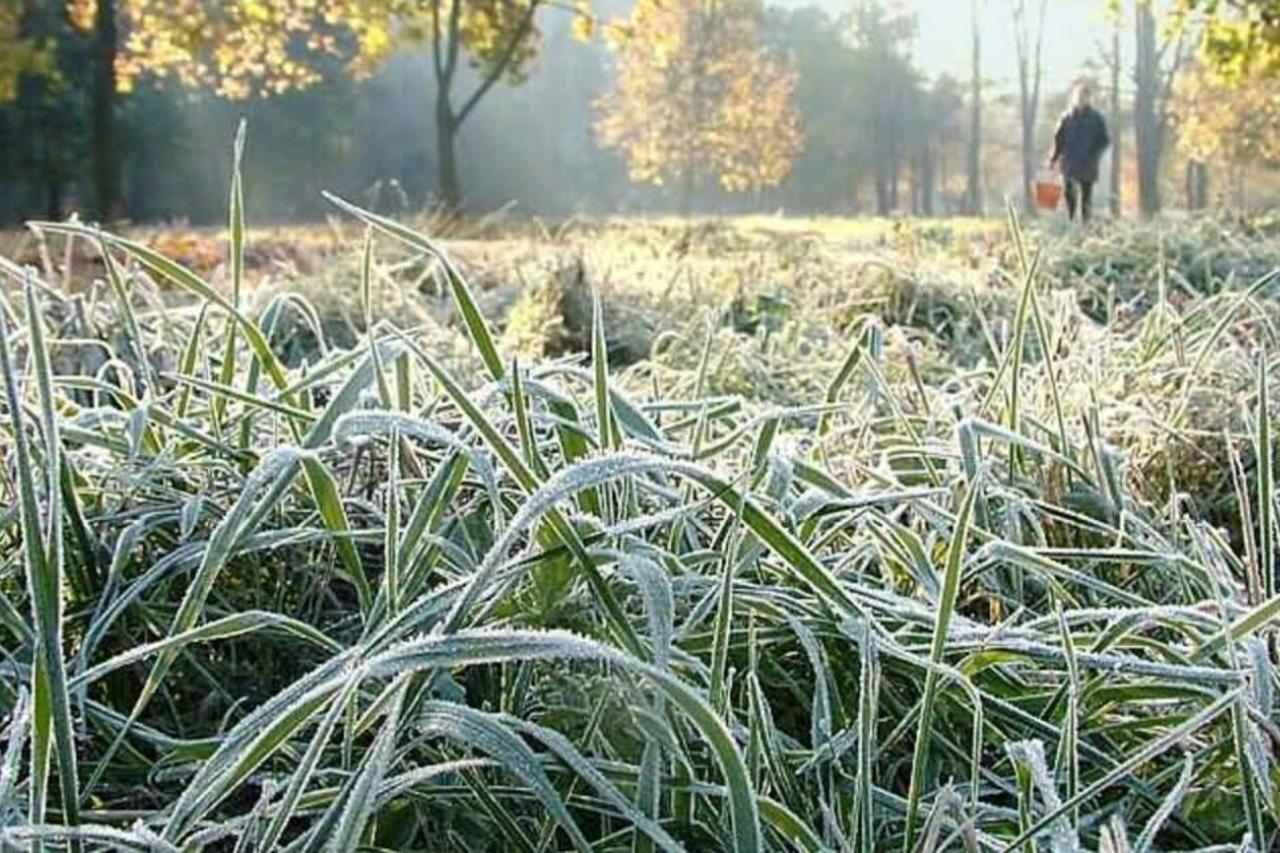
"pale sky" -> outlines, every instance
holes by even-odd
[[[1077,77],[1086,72],[1085,63],[1099,55],[1099,45],[1110,45],[1110,24],[1104,20],[1104,0],[1048,0],[1044,49],[1045,86],[1047,90],[1068,88]],[[930,78],[948,72],[963,81],[970,78],[971,24],[969,0],[903,0],[905,5],[916,10],[919,22],[916,56],[920,66]],[[1010,9],[1012,0],[983,0],[983,75],[1000,91],[1011,91],[1016,85],[1016,66]],[[818,5],[833,14],[845,13],[852,5],[852,0],[773,0],[780,5],[795,6]],[[1124,51],[1129,51],[1130,33],[1122,33]],[[1032,0],[1027,6],[1038,5]]]
[[[1099,56],[1099,45],[1110,45],[1111,25],[1104,19],[1104,0],[1049,0],[1047,8],[1043,59],[1047,85],[1066,89],[1085,69],[1086,62]],[[947,71],[962,79],[969,78],[971,42],[970,3],[965,0],[909,0],[908,5],[918,9],[920,25],[918,60],[930,77]],[[1002,88],[1016,86],[1016,65],[1010,0],[985,0],[983,35],[983,63],[985,76]],[[1028,7],[1039,5],[1028,1]]]

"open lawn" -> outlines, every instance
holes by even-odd
[[[1275,436],[1280,224],[1216,217],[1071,229],[1058,222],[793,220],[404,223],[338,207],[328,225],[255,230],[127,229],[113,237],[67,223],[0,237],[4,390],[0,500],[0,713],[8,723],[0,764],[0,846],[81,841],[90,849],[703,850],[1271,850],[1279,823]]]

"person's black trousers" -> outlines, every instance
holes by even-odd
[[[1081,220],[1086,222],[1090,220],[1092,211],[1092,198],[1094,182],[1090,181],[1080,181],[1068,179],[1065,182],[1065,196],[1069,218],[1074,221],[1079,210]]]

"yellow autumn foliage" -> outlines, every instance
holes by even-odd
[[[1178,0],[1176,9],[1185,21],[1194,22],[1201,34],[1201,56],[1207,68],[1220,80],[1234,82],[1246,81],[1251,78],[1280,76],[1280,0]]]
[[[1257,70],[1240,79],[1224,80],[1214,71],[1200,67],[1180,76],[1172,109],[1178,126],[1180,145],[1187,154],[1206,162],[1223,162],[1229,165],[1263,164],[1280,165],[1280,86]]]
[[[185,86],[202,88],[226,97],[241,98],[256,94],[272,94],[308,86],[321,79],[315,61],[319,55],[337,55],[342,24],[327,24],[320,15],[322,0],[116,0],[114,9],[120,42],[116,68],[118,89],[128,93],[143,75],[176,80]],[[20,36],[22,7],[0,3],[0,101],[13,97],[16,81],[22,73],[52,73],[54,44],[37,44]],[[61,4],[71,25],[87,34],[93,30],[98,9],[98,0],[49,0]]]
[[[764,47],[760,36],[761,10],[756,0],[638,0],[628,21],[608,28],[608,39],[619,60],[616,88],[601,100],[597,130],[603,142],[622,151],[634,181],[660,184],[676,179],[691,181],[697,176],[714,176],[725,191],[740,192],[775,186],[785,179],[801,146],[799,120],[791,100],[797,77],[787,63]]]
[[[535,56],[540,39],[533,17],[549,0],[237,0],[114,0],[121,45],[116,67],[119,90],[131,91],[140,77],[150,76],[235,99],[299,90],[320,81],[323,68],[343,64],[359,77],[371,73],[404,44],[429,43],[441,32],[447,41],[449,27],[456,27],[457,43],[472,65],[482,70],[502,67],[508,80],[519,80],[528,61]],[[6,2],[0,5],[0,101],[12,97],[18,76],[50,62],[53,48],[20,38],[20,8]],[[93,30],[98,0],[50,0],[64,5],[68,21],[85,32]],[[586,0],[562,4],[575,16],[575,33],[590,38],[593,23]]]
[[[18,81],[25,72],[44,73],[52,69],[52,46],[23,36],[20,30],[20,8],[10,4],[0,4],[0,103],[11,100],[16,96]]]

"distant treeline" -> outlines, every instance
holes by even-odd
[[[232,141],[239,118],[248,119],[250,152],[245,165],[248,203],[256,220],[312,219],[330,211],[319,194],[324,189],[378,203],[385,210],[432,204],[436,174],[432,81],[425,55],[396,57],[373,78],[360,81],[338,74],[310,88],[273,97],[233,101],[145,80],[118,104],[116,129],[124,216],[133,221],[184,220],[201,224],[225,218]],[[559,215],[583,205],[610,209],[629,190],[624,164],[595,146],[591,130],[592,103],[606,83],[602,48],[573,41],[549,16],[548,39],[559,43],[520,87],[497,87],[461,134],[460,165],[469,204],[485,210],[514,200],[527,209]],[[0,221],[94,210],[89,92],[92,84],[71,60],[62,84],[34,74],[23,79],[16,100],[0,106]]]
[[[523,0],[536,27],[513,35],[519,61],[484,88],[487,61],[466,44],[452,80],[454,103],[441,112],[439,54],[422,41],[397,46],[364,77],[347,74],[339,58],[320,59],[319,83],[273,96],[227,100],[204,88],[143,72],[107,96],[102,71],[126,44],[98,2],[96,27],[68,22],[61,2],[34,3],[20,16],[0,12],[0,69],[0,223],[78,213],[87,218],[208,223],[224,218],[232,136],[241,116],[249,119],[250,155],[245,163],[248,204],[256,222],[315,219],[330,212],[319,191],[331,190],[392,213],[427,208],[452,195],[473,212],[513,205],[518,212],[554,217],[694,210],[707,213],[785,210],[790,213],[950,215],[999,209],[1003,197],[1026,199],[1025,191],[1066,93],[1041,90],[1035,9],[1044,1],[1008,0],[1020,37],[1018,89],[985,80],[975,28],[973,67],[928,80],[912,56],[916,21],[891,1],[858,0],[839,18],[816,7],[762,8],[756,0],[724,0],[753,10],[755,32],[742,36],[785,67],[786,122],[799,144],[787,146],[784,180],[746,181],[732,194],[705,168],[659,183],[637,183],[636,151],[653,140],[609,148],[601,131],[601,101],[614,91],[621,57],[606,42],[604,25],[582,39],[581,15],[541,0]],[[1113,50],[1097,67],[1109,119],[1139,129],[1137,157],[1116,166],[1103,188],[1103,197],[1140,199],[1144,213],[1159,209],[1157,178],[1178,187],[1180,165],[1161,152],[1175,110],[1138,87],[1131,107],[1119,98],[1120,25]],[[1203,121],[1187,172],[1191,207],[1209,202],[1206,163],[1222,159],[1216,140],[1244,137]],[[623,20],[636,0],[580,1],[602,20]],[[460,98],[481,86],[486,97],[458,121]],[[713,29],[706,12],[686,12],[687,26]],[[691,147],[725,131],[714,127],[689,136]],[[1137,4],[1138,38],[1155,40]],[[1200,98],[1209,104],[1224,101],[1219,87]],[[1145,69],[1148,80],[1165,73],[1157,61]],[[661,92],[665,81],[639,81]],[[103,31],[115,41],[104,54]],[[453,125],[442,135],[438,115]],[[642,109],[633,122],[650,121]]]
[[[133,221],[184,220],[204,224],[224,217],[231,138],[240,115],[249,118],[251,153],[246,166],[249,202],[258,221],[313,218],[328,212],[318,193],[323,188],[377,203],[384,209],[427,207],[438,197],[433,82],[428,51],[403,51],[367,80],[336,73],[310,88],[269,98],[227,100],[145,76],[116,100],[114,142],[119,157],[119,215]],[[952,184],[963,167],[965,91],[955,79],[925,80],[909,58],[911,22],[873,2],[874,18],[838,20],[818,9],[767,10],[762,36],[797,69],[794,99],[804,138],[789,178],[777,189],[730,196],[708,178],[693,188],[696,208],[727,212],[783,207],[802,212],[890,211],[947,212],[959,206]],[[674,206],[674,189],[633,184],[621,156],[602,147],[596,131],[599,100],[613,85],[612,56],[600,37],[584,41],[571,35],[571,16],[547,8],[538,14],[542,40],[525,82],[495,86],[458,136],[458,169],[468,208],[482,211],[513,202],[519,210],[549,216],[657,211]],[[27,73],[17,78],[13,99],[0,101],[0,221],[93,212],[93,41],[68,27],[55,31],[60,39],[56,73]]]

